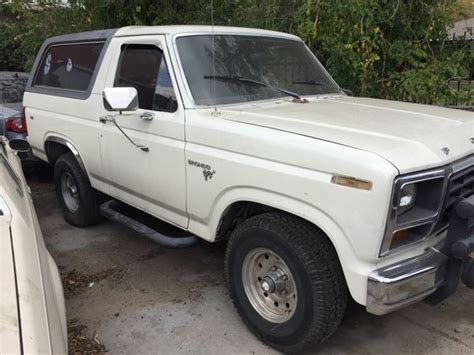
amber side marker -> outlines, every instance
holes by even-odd
[[[392,237],[390,248],[394,248],[395,247],[407,237],[409,233],[409,229],[403,229],[405,230],[400,230],[394,233]]]
[[[335,175],[331,177],[331,182],[335,184],[354,188],[366,190],[371,190],[372,188],[372,182],[355,178],[353,177],[343,176],[339,176]]]

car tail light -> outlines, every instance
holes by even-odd
[[[5,120],[5,127],[6,131],[8,131],[18,133],[27,133],[26,118],[25,112],[25,108],[23,108],[22,116],[18,117],[12,117]]]

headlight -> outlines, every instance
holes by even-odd
[[[392,201],[390,209],[385,233],[380,252],[380,256],[385,256],[404,247],[421,241],[427,237],[432,233],[434,227],[443,204],[443,198],[447,173],[443,168],[431,171],[401,176],[395,179],[392,196]]]
[[[417,185],[415,184],[405,184],[401,189],[398,204],[398,213],[401,214],[405,212],[413,207],[415,203],[417,189]]]

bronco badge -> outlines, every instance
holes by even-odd
[[[194,166],[199,167],[203,169],[203,174],[205,181],[211,180],[216,171],[212,169],[210,165],[194,161],[189,159],[188,162],[188,164]]]

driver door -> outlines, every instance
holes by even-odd
[[[112,41],[110,50],[112,54],[105,87],[133,87],[137,89],[139,110],[130,112],[109,112],[102,104],[100,118],[112,114],[123,133],[111,121],[101,120],[99,136],[101,156],[105,174],[104,181],[110,186],[110,194],[114,197],[153,215],[186,229],[188,223],[185,201],[185,171],[184,110],[178,97],[175,80],[170,74],[169,61],[163,48],[166,44],[164,36],[153,35],[139,38],[117,38]],[[139,149],[132,142],[148,149]]]

